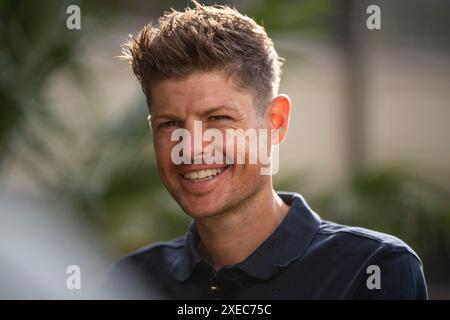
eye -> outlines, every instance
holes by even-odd
[[[178,125],[179,124],[175,121],[167,121],[165,122],[164,122],[158,125],[159,128],[168,128],[173,127]]]
[[[230,120],[231,118],[231,117],[224,115],[213,115],[215,116],[211,116],[210,115],[209,120],[214,121]]]

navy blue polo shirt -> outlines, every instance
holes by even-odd
[[[113,267],[105,284],[108,297],[119,298],[219,299],[427,299],[427,290],[420,259],[410,247],[396,237],[362,228],[346,226],[323,220],[311,210],[300,194],[279,192],[280,197],[290,208],[284,219],[274,232],[253,253],[240,263],[223,267],[216,271],[200,257],[196,250],[199,240],[199,235],[193,222],[185,236],[168,242],[157,243],[121,258]]]

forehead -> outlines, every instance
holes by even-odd
[[[240,112],[249,112],[249,108],[253,109],[253,93],[249,90],[244,89],[239,87],[233,79],[219,72],[207,72],[203,73],[195,73],[181,79],[174,79],[164,80],[151,87],[152,105],[152,117],[156,116],[160,113],[170,111],[185,114],[195,112],[204,112],[209,108],[213,108],[219,106],[224,106],[236,108]]]

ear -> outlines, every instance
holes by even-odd
[[[148,121],[149,127],[152,132],[151,116],[151,114],[149,114],[147,119]]]
[[[266,120],[270,123],[268,123],[270,128],[278,131],[278,136],[277,140],[275,135],[274,138],[276,139],[272,141],[273,144],[282,143],[286,135],[289,123],[290,112],[291,104],[290,99],[286,94],[281,94],[274,98],[271,102],[266,112]]]

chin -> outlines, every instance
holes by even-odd
[[[196,201],[189,201],[189,203],[181,201],[178,202],[185,213],[186,213],[194,219],[205,218],[214,216],[218,214],[224,210],[223,206],[219,206],[217,202],[211,203],[212,202],[206,203],[200,200]]]

